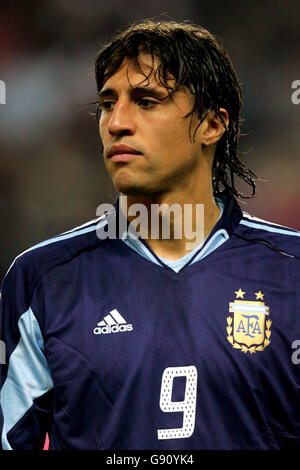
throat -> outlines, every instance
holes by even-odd
[[[171,219],[170,230],[167,234],[164,228],[168,227],[168,221],[162,218],[159,225],[159,238],[153,237],[153,227],[157,233],[157,227],[151,226],[148,232],[148,236],[145,240],[148,245],[157,257],[172,261],[178,260],[200,247],[208,237],[215,226],[221,214],[220,208],[216,205],[213,211],[209,215],[205,209],[204,205],[199,205],[199,207],[192,207],[189,213],[184,213],[181,217]]]
[[[139,237],[144,240],[156,256],[172,261],[178,260],[194,250],[201,245],[210,234],[219,219],[221,212],[219,207],[212,193],[208,192],[195,200],[178,193],[176,198],[160,198],[157,201],[152,198],[139,198],[139,200],[123,195],[120,196],[120,210],[127,219],[130,225]]]

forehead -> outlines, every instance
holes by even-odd
[[[152,57],[150,54],[142,53],[137,58],[138,66],[135,60],[127,57],[124,58],[119,68],[107,79],[102,88],[102,91],[108,88],[127,85],[131,87],[140,85],[147,86],[151,85],[164,88],[163,84],[159,82],[158,69],[160,65],[160,60],[155,56]],[[175,83],[175,79],[170,75],[167,81],[168,87]]]

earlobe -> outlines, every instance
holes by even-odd
[[[224,124],[222,123],[224,122],[227,128],[229,124],[229,119],[227,111],[223,108],[220,108],[220,114],[223,120],[223,122],[219,119],[221,118],[214,112],[210,112],[205,119],[202,124],[203,126],[201,136],[201,140],[203,145],[208,146],[214,144],[221,138],[225,131]]]

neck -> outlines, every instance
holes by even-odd
[[[160,257],[171,260],[176,260],[184,256],[202,243],[208,236],[217,222],[221,211],[215,201],[211,185],[204,190],[200,188],[195,192],[178,190],[171,193],[156,194],[149,196],[126,196],[121,193],[120,200],[120,208],[127,216],[128,220],[136,229],[138,233],[147,243],[155,254]]]

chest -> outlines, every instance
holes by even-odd
[[[280,266],[250,258],[249,263],[241,263],[231,256],[221,260],[212,258],[209,263],[197,263],[179,275],[148,263],[108,263],[102,266],[87,262],[74,265],[71,273],[67,268],[57,270],[43,287],[43,303],[45,352],[53,379],[56,399],[55,409],[71,422],[80,422],[86,428],[93,427],[107,445],[115,446],[116,429],[124,429],[125,447],[131,439],[143,448],[161,442],[186,442],[197,449],[199,435],[204,448],[211,448],[212,442],[221,448],[230,448],[233,438],[239,446],[266,446],[260,435],[269,437],[270,429],[294,429],[293,420],[299,420],[299,367],[292,359],[295,352],[291,344],[300,337],[296,288],[292,276]],[[99,423],[106,423],[100,432]]]
[[[205,376],[219,371],[222,377],[225,373],[234,378],[238,366],[244,375],[252,377],[275,362],[277,368],[285,361],[288,370],[293,349],[291,345],[300,333],[297,311],[296,287],[292,280],[275,265],[264,264],[238,265],[234,258],[205,264],[198,263],[182,275],[166,272],[164,268],[141,265],[107,265],[104,270],[89,266],[74,267],[72,274],[63,270],[56,274],[55,283],[48,283],[44,292],[46,344],[54,358],[59,354],[61,358],[67,354],[60,349],[70,350],[85,359],[87,367],[102,378],[115,374],[120,381],[128,379],[128,370],[142,371],[150,377],[154,370],[160,370],[160,376],[165,368],[192,364]],[[273,276],[265,276],[273,268]],[[62,346],[58,349],[57,342]]]

